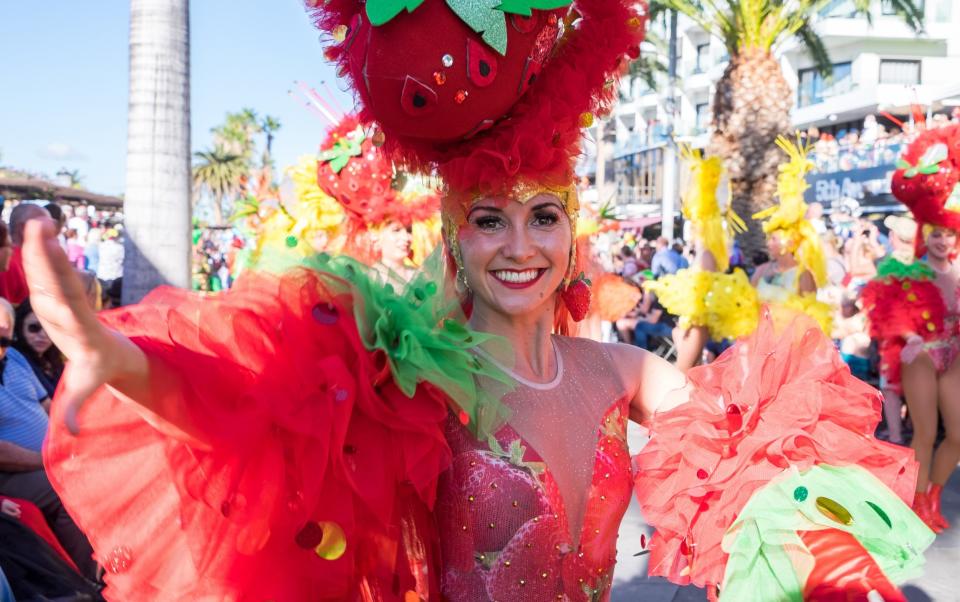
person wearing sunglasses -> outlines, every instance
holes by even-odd
[[[27,359],[37,378],[47,392],[48,396],[52,398],[63,371],[64,365],[63,357],[59,349],[54,345],[33,311],[30,301],[26,300],[17,307],[13,340],[13,346]]]

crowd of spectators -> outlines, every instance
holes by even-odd
[[[90,544],[62,505],[45,472],[41,454],[48,427],[51,400],[64,371],[64,360],[31,307],[23,265],[22,247],[26,222],[36,218],[51,218],[72,266],[80,273],[91,307],[98,310],[103,307],[102,289],[114,294],[105,296],[107,305],[119,304],[123,251],[118,214],[92,211],[87,208],[23,202],[5,207],[0,225],[0,542],[0,599],[45,600],[100,600],[101,570],[92,556]]]
[[[813,158],[816,172],[825,173],[854,170],[893,165],[900,154],[905,143],[912,139],[914,132],[913,122],[905,123],[900,127],[889,128],[880,123],[874,115],[868,115],[864,120],[863,127],[842,129],[832,133],[812,127],[806,132],[806,138],[813,143],[814,149]],[[924,129],[938,128],[953,124],[960,123],[960,107],[948,115],[941,113],[935,114],[924,121]]]

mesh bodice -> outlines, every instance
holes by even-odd
[[[548,384],[522,383],[504,399],[513,414],[490,442],[479,442],[454,419],[448,421],[447,436],[454,454],[454,464],[441,481],[438,507],[443,555],[442,593],[452,602],[487,600],[602,600],[608,598],[618,527],[629,501],[632,479],[625,434],[629,400],[608,352],[602,345],[583,339],[554,337],[558,368],[557,377]]]

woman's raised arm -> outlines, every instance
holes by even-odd
[[[144,352],[127,337],[104,326],[88,303],[84,288],[75,270],[57,241],[54,221],[47,219],[36,219],[26,223],[23,259],[33,309],[53,342],[68,358],[59,399],[66,406],[65,420],[70,431],[76,434],[78,427],[76,416],[79,408],[100,386],[107,384],[120,393],[150,409],[149,378],[149,363]]]

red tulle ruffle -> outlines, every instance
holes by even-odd
[[[405,396],[384,376],[385,362],[364,348],[357,333],[350,296],[335,297],[317,274],[299,269],[281,277],[250,272],[231,293],[205,298],[170,288],[158,289],[139,305],[104,314],[105,323],[125,333],[148,354],[158,417],[103,388],[87,401],[79,415],[81,431],[75,438],[64,427],[64,409],[55,399],[45,457],[50,478],[69,512],[89,537],[100,562],[107,568],[107,598],[126,601],[187,600],[274,600],[278,602],[355,599],[360,589],[377,599],[402,599],[407,590],[432,598],[438,576],[421,569],[434,564],[436,538],[429,515],[438,477],[451,456],[440,427],[448,412],[444,398],[423,386],[412,399]],[[324,534],[330,541],[339,537],[332,523],[343,529],[347,551],[336,560],[323,559],[314,549]]]
[[[657,529],[652,539],[649,574],[663,576],[675,582],[705,586],[721,583],[727,556],[721,547],[721,537],[753,494],[789,467],[804,469],[817,464],[858,465],[872,472],[908,504],[912,502],[917,471],[911,450],[876,440],[873,435],[880,413],[879,392],[852,376],[831,343],[811,321],[801,318],[776,332],[770,318],[764,318],[755,334],[737,343],[714,363],[690,370],[689,401],[669,411],[656,414],[650,424],[652,439],[635,459],[637,464],[636,488],[645,519]]]

